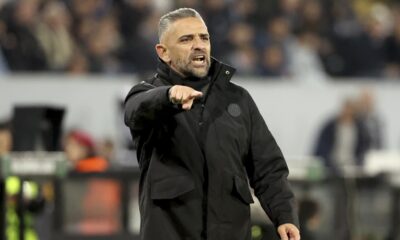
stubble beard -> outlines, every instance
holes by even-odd
[[[196,68],[192,66],[191,65],[191,60],[183,61],[182,59],[178,59],[176,63],[176,66],[179,72],[183,74],[186,77],[193,77],[202,78],[207,76],[209,71],[210,65],[210,58],[206,58],[206,64],[205,68]]]

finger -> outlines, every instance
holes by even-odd
[[[186,110],[190,110],[192,106],[193,102],[193,100],[189,100],[185,102],[182,104],[182,109]]]
[[[177,91],[174,97],[176,102],[181,103],[182,103],[182,99],[183,95],[182,91]]]
[[[190,98],[190,94],[189,93],[185,91],[185,92],[182,93],[181,103],[183,104],[183,103],[187,102]]]
[[[278,228],[278,233],[280,237],[281,240],[289,240],[288,237],[287,233],[285,228]]]
[[[294,237],[294,240],[300,240],[301,238],[299,231],[296,231],[296,233]]]
[[[190,93],[190,97],[193,98],[199,98],[203,96],[203,93],[198,91],[193,91]]]
[[[298,230],[296,229],[290,228],[289,231],[290,240],[300,240],[300,234]]]

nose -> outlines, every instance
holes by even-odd
[[[196,37],[193,42],[193,50],[205,50],[206,46],[208,43],[204,41],[204,40],[199,37]]]

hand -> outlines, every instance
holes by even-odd
[[[192,88],[185,86],[179,85],[175,85],[169,89],[169,100],[174,104],[182,104],[182,109],[186,110],[190,110],[192,106],[194,100],[203,96],[202,92],[197,91]]]
[[[287,223],[279,226],[277,230],[281,240],[300,240],[300,233],[298,229],[295,225],[288,223]]]

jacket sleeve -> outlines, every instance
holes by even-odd
[[[125,100],[125,113],[124,120],[126,125],[134,132],[140,131],[151,126],[153,126],[158,122],[160,122],[167,117],[171,116],[178,112],[183,111],[176,105],[172,104],[169,100],[168,95],[168,91],[171,86],[161,86],[157,87],[146,82],[142,82],[132,88],[128,94]]]
[[[251,185],[264,210],[273,222],[276,227],[285,223],[292,223],[299,227],[297,212],[295,208],[295,200],[294,195],[290,188],[287,178],[289,172],[286,162],[280,149],[268,128],[257,107],[252,98],[249,95],[249,105],[251,124],[251,133],[249,151],[249,157],[246,162],[246,168]]]

